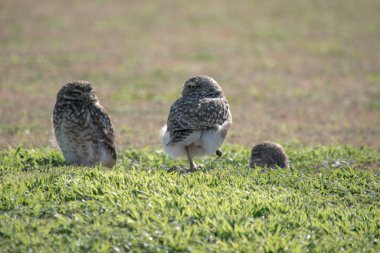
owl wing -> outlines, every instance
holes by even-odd
[[[111,153],[113,158],[116,159],[116,149],[114,140],[115,136],[114,130],[111,122],[110,118],[104,108],[100,106],[95,106],[93,108],[92,123],[97,126],[98,126],[99,141],[104,143]]]
[[[191,99],[180,98],[172,105],[168,119],[168,129],[170,132],[171,139],[169,144],[177,143],[184,140],[195,130],[202,130],[211,129],[223,124],[230,117],[229,106],[226,98],[222,97],[223,98],[213,98]]]

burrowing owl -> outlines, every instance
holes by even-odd
[[[93,86],[90,82],[84,81],[76,81],[66,84],[61,88],[57,95],[57,99],[53,114],[53,123],[55,135],[66,161],[70,164],[92,166],[99,164],[109,167],[115,166],[116,158],[116,153],[114,139],[114,131],[111,123],[110,118],[104,108],[100,105]]]
[[[232,123],[232,118],[228,102],[219,84],[212,78],[205,76],[196,76],[184,82],[181,98],[177,99],[171,107],[167,123],[162,129],[162,139],[165,152],[174,157],[187,157],[189,163],[190,171],[196,170],[196,166],[193,160],[193,156],[200,156],[209,155],[215,153],[219,156],[223,155],[219,148],[223,142]]]
[[[283,147],[277,143],[269,142],[263,142],[256,145],[252,148],[250,162],[250,166],[252,169],[255,165],[261,167],[267,167],[274,168],[276,165],[282,168],[289,168],[288,158]]]

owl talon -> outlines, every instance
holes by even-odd
[[[187,169],[184,170],[180,173],[183,174],[187,174],[196,172],[202,169],[204,167],[201,165],[200,165]]]
[[[180,166],[174,166],[170,168],[166,171],[169,173],[181,171],[183,168]]]

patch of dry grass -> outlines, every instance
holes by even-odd
[[[88,2],[66,1],[15,1],[5,0],[0,2],[0,148],[22,144],[37,146],[49,145],[52,136],[50,119],[57,91],[64,83],[76,79],[87,79],[95,84],[101,101],[111,113],[118,136],[119,147],[134,146],[159,145],[159,127],[165,123],[170,104],[179,96],[182,83],[189,77],[196,74],[206,74],[212,76],[221,83],[230,101],[235,122],[229,137],[229,142],[249,146],[261,140],[274,140],[282,143],[323,144],[332,143],[377,146],[380,142],[380,118],[379,114],[380,84],[380,38],[379,1],[371,0],[360,2],[354,0],[342,1],[208,1],[207,5],[200,1],[94,1]]]

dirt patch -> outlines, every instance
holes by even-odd
[[[262,140],[270,140],[282,143],[323,144],[344,144],[378,146],[380,142],[380,118],[379,114],[380,86],[379,72],[380,66],[379,21],[380,3],[376,1],[357,2],[353,0],[305,3],[304,1],[293,1],[291,7],[288,3],[212,1],[207,4],[191,2],[179,4],[168,1],[125,2],[121,1],[84,3],[75,1],[36,2],[7,0],[0,3],[0,70],[0,148],[23,144],[27,146],[51,146],[52,133],[50,120],[56,93],[62,84],[72,80],[83,79],[94,82],[101,102],[110,112],[116,128],[118,146],[123,149],[130,145],[139,147],[160,145],[159,130],[166,120],[171,103],[180,95],[181,86],[186,79],[196,74],[206,74],[215,78],[223,87],[231,105],[234,123],[227,142],[250,146]]]

